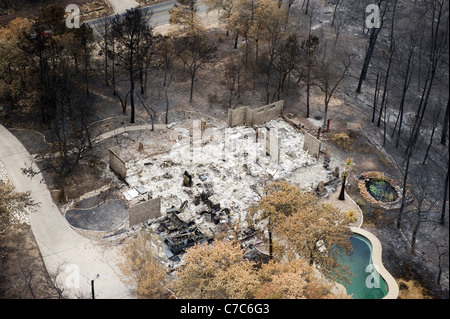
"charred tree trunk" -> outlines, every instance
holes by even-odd
[[[130,91],[130,98],[131,116],[130,123],[135,123],[135,111],[134,92],[135,86],[133,70],[133,57],[132,53],[130,54],[129,69]]]
[[[379,94],[379,80],[380,70],[377,74],[376,79],[374,96],[373,109],[372,114],[372,118],[371,122],[374,123],[375,121],[377,107]]]
[[[406,160],[406,164],[404,174],[403,181],[403,185],[401,205],[396,223],[396,227],[399,229],[401,228],[402,216],[406,205],[407,185],[408,176],[410,163],[411,158],[413,154],[413,146],[414,148],[413,141],[413,137],[411,136],[409,140],[409,144],[407,148],[408,150],[405,160]]]
[[[338,199],[341,200],[345,200],[345,185],[347,176],[345,174],[343,177],[340,193]]]
[[[443,123],[442,133],[440,142],[441,144],[442,145],[446,145],[447,138],[448,134],[449,126],[449,104],[450,100],[449,100],[447,105]]]
[[[376,42],[380,29],[374,28],[372,28],[371,31],[369,40],[369,44],[366,50],[366,52],[364,60],[363,65],[359,79],[358,86],[356,90],[357,94],[361,92],[361,90],[363,82],[366,78],[370,63],[374,50]]]
[[[407,62],[405,78],[403,88],[401,101],[399,107],[399,112],[397,116],[397,118],[391,137],[394,137],[397,126],[398,124],[398,129],[395,147],[398,148],[399,144],[402,127],[403,124],[404,106],[406,98],[406,94],[408,90],[411,80],[412,76],[412,72],[413,73],[411,68],[412,64],[412,59],[414,51],[414,47],[411,47],[408,58],[408,62]]]
[[[381,103],[378,117],[377,126],[378,128],[379,126],[380,128],[382,115],[385,107],[386,101],[386,95],[388,90],[388,86],[390,74],[394,53],[394,49],[393,45],[391,45],[391,49],[390,56],[385,78],[384,89]]]
[[[445,180],[444,195],[442,210],[439,223],[442,225],[444,225],[445,221],[445,214],[447,203],[448,192],[449,180],[449,166],[450,168],[449,161],[447,163],[447,172]]]

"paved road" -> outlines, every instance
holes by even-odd
[[[35,170],[38,170],[30,154],[18,139],[0,124],[0,160],[4,165],[9,177],[16,188],[20,192],[30,191],[32,199],[39,204],[37,210],[28,215],[32,230],[40,250],[46,267],[49,272],[55,271],[58,267],[62,270],[59,281],[63,288],[74,296],[81,293],[88,297],[91,297],[91,281],[99,274],[99,278],[94,281],[96,298],[112,299],[127,298],[135,298],[128,288],[120,279],[118,275],[120,272],[117,265],[118,256],[116,250],[103,250],[88,239],[79,235],[71,228],[54,203],[49,191],[40,174],[31,179],[22,174],[21,168],[32,164]]]
[[[175,0],[170,0],[168,1],[144,7],[142,8],[147,8],[151,9],[151,17],[149,22],[152,27],[154,27],[168,23],[170,17],[169,10],[171,10],[176,2]],[[130,7],[125,8],[123,9],[118,9],[117,12],[115,8],[114,14],[106,17],[89,20],[83,22],[87,24],[94,30],[103,20],[113,18],[117,14],[121,15],[125,13],[126,9],[132,8]],[[197,7],[198,11],[197,12],[198,14],[202,14],[206,13],[206,5],[203,4],[202,1],[199,1]],[[112,6],[113,1],[109,0]]]
[[[108,2],[111,6],[115,13],[118,13],[126,11],[128,9],[139,6],[139,2],[138,4],[135,0],[107,0]]]

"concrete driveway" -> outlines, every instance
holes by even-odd
[[[51,197],[50,193],[40,174],[31,179],[22,174],[21,167],[29,167],[31,162],[37,172],[37,167],[34,163],[32,157],[19,140],[4,127],[0,125],[0,159],[17,191],[22,192],[30,191],[32,199],[39,204],[35,212],[30,213],[28,218],[48,272],[54,272],[59,268],[61,272],[58,278],[58,284],[74,297],[82,294],[87,297],[91,298],[91,280],[95,279],[95,297],[100,299],[136,298],[119,277],[120,271],[117,265],[119,259],[118,251],[112,248],[108,249],[103,248],[76,233],[61,214]],[[96,280],[97,273],[99,276]]]

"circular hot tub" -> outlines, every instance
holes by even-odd
[[[358,187],[363,197],[370,203],[383,208],[387,210],[399,208],[401,204],[403,189],[396,181],[380,172],[366,172],[361,175],[358,182]]]

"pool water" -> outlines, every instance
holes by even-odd
[[[353,299],[382,299],[388,292],[388,286],[384,279],[378,273],[372,264],[371,255],[371,244],[369,240],[362,236],[354,234],[350,240],[353,247],[353,251],[351,255],[339,254],[338,260],[342,263],[348,265],[354,276],[349,278],[351,283],[350,284],[342,283],[345,287],[349,295],[353,295]]]

